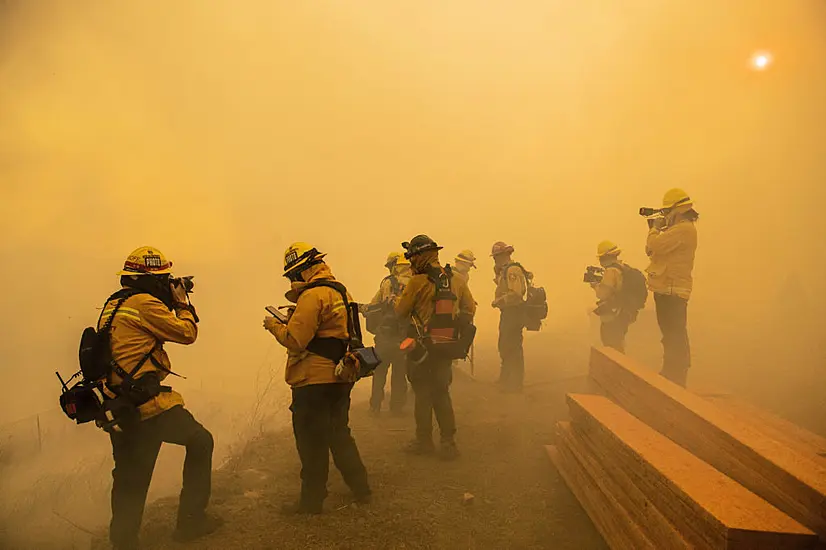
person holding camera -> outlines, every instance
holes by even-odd
[[[589,269],[586,280],[596,292],[598,302],[597,307],[594,311],[600,318],[600,337],[603,345],[624,352],[625,348],[625,339],[629,326],[636,318],[638,312],[627,306],[628,300],[624,300],[624,293],[629,292],[626,288],[624,273],[626,269],[630,269],[618,258],[622,250],[614,243],[606,240],[600,243],[597,248],[597,255],[602,271],[600,276],[593,270]]]
[[[175,279],[171,277],[171,264],[160,251],[152,247],[141,247],[130,254],[120,272],[122,289],[111,297],[105,305],[98,323],[98,330],[105,326],[115,312],[110,331],[112,370],[106,381],[104,392],[109,399],[121,398],[133,410],[124,412],[124,420],[109,431],[114,459],[110,537],[113,547],[120,550],[137,548],[147,493],[158,454],[163,443],[182,445],[186,450],[175,540],[191,541],[211,533],[223,523],[221,519],[206,513],[211,491],[213,436],[185,409],[181,395],[160,383],[172,373],[170,360],[164,348],[166,342],[188,345],[196,342],[198,317],[187,295],[192,288],[192,278]]]
[[[370,502],[371,493],[366,470],[349,427],[350,396],[354,383],[341,380],[335,370],[347,353],[350,339],[348,317],[350,313],[342,295],[347,292],[336,280],[324,259],[325,255],[307,243],[297,242],[288,247],[284,256],[284,275],[292,284],[285,296],[296,306],[285,322],[275,317],[266,317],[262,325],[288,350],[285,379],[292,391],[291,411],[294,435],[301,464],[301,492],[298,500],[282,507],[283,514],[321,514],[327,493],[330,454],[358,503]]]
[[[693,285],[692,275],[698,238],[695,223],[699,217],[688,194],[682,189],[675,188],[665,192],[662,210],[655,211],[655,218],[649,218],[649,231],[645,250],[651,261],[647,270],[649,288],[654,295],[658,323],[662,333],[663,355],[662,375],[685,388],[691,362],[689,338],[687,328],[687,307]]]
[[[385,266],[391,273],[382,280],[378,291],[369,305],[365,308],[368,325],[376,324],[375,333],[375,344],[382,362],[373,373],[372,382],[372,392],[370,400],[370,412],[378,416],[385,396],[385,389],[388,373],[392,368],[390,402],[389,406],[391,414],[400,415],[407,401],[407,384],[405,359],[399,347],[406,334],[405,324],[398,321],[393,310],[395,299],[400,296],[412,276],[410,263],[401,253],[393,252],[388,255]]]
[[[475,330],[472,324],[476,306],[468,286],[462,278],[454,276],[449,266],[442,267],[437,252],[443,248],[426,235],[419,235],[401,245],[406,249],[405,256],[411,263],[414,274],[396,303],[395,310],[398,319],[412,322],[410,337],[402,344],[407,353],[407,372],[415,397],[416,438],[405,448],[410,454],[431,454],[436,450],[432,438],[434,414],[438,424],[441,436],[439,453],[442,460],[454,460],[460,455],[455,441],[456,423],[449,388],[452,381],[452,361],[467,357]]]

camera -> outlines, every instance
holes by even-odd
[[[583,280],[586,283],[599,283],[603,280],[604,268],[596,266],[588,266],[584,275]]]
[[[194,276],[184,276],[170,279],[170,283],[176,287],[183,285],[184,288],[187,294],[192,293],[194,286]]]
[[[643,207],[639,209],[639,215],[643,217],[647,217],[660,216],[664,214],[663,209],[658,209],[647,207]]]

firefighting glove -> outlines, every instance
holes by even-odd
[[[275,317],[271,316],[266,316],[263,321],[263,327],[270,332],[273,333],[275,327],[281,324]]]

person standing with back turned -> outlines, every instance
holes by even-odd
[[[662,375],[685,388],[691,362],[689,338],[687,328],[687,307],[693,285],[692,275],[698,238],[695,223],[699,216],[694,209],[692,200],[684,190],[675,188],[665,193],[663,201],[662,216],[651,221],[645,250],[651,261],[647,270],[649,288],[654,295],[658,323],[662,332],[663,358]]]
[[[364,308],[367,312],[368,323],[372,314],[381,318],[376,329],[375,338],[376,349],[382,362],[375,370],[372,377],[372,392],[370,400],[370,410],[372,415],[379,415],[385,396],[385,387],[389,371],[391,374],[390,412],[394,415],[401,415],[407,399],[406,360],[400,349],[401,340],[406,336],[406,324],[399,322],[394,311],[394,303],[412,276],[410,263],[401,253],[393,252],[388,255],[385,266],[391,273],[381,281],[379,289],[369,305]]]
[[[458,334],[463,327],[471,326],[476,307],[468,286],[462,278],[453,275],[450,266],[441,267],[437,252],[442,249],[427,235],[418,235],[402,246],[406,249],[405,257],[411,261],[414,274],[397,301],[395,308],[396,315],[402,320],[411,320],[414,334],[409,335],[417,339],[424,350],[409,351],[407,371],[415,396],[416,439],[407,446],[407,451],[413,454],[431,454],[435,449],[432,437],[432,420],[434,413],[441,433],[440,457],[445,460],[456,459],[459,454],[455,441],[456,423],[449,388],[452,381],[452,360],[457,357],[442,357],[436,349],[443,333]],[[421,353],[415,362],[413,353]]]

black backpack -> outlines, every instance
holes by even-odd
[[[646,277],[641,271],[625,264],[621,264],[622,280],[622,289],[620,293],[620,303],[623,310],[633,313],[637,312],[645,307],[648,296],[648,290]]]
[[[98,320],[97,327],[108,305],[114,301],[111,313],[104,326],[98,330],[94,327],[88,327],[82,332],[79,353],[80,370],[71,377],[68,382],[80,376],[80,381],[69,388],[57,372],[63,390],[59,400],[61,408],[68,417],[80,424],[93,421],[107,431],[121,431],[137,424],[140,418],[137,406],[162,392],[168,392],[171,388],[161,385],[157,375],[146,375],[135,381],[134,376],[147,360],[151,360],[154,365],[170,374],[176,375],[156,361],[153,354],[158,347],[157,342],[129,372],[123,370],[113,358],[111,348],[111,329],[117,312],[127,299],[145,291],[132,288],[125,288],[108,297]],[[123,379],[119,387],[109,387],[117,396],[112,398],[103,394],[103,384],[114,371]]]
[[[79,359],[80,371],[86,381],[95,383],[102,380],[108,376],[112,369],[113,362],[110,338],[111,329],[115,316],[122,305],[127,299],[142,292],[134,289],[122,289],[111,296],[107,299],[96,326],[99,326],[100,321],[107,306],[111,301],[116,300],[112,313],[105,324],[99,331],[94,327],[88,327],[82,332],[79,350]]]
[[[79,424],[102,419],[105,411],[102,384],[111,371],[114,363],[111,352],[110,333],[115,316],[122,305],[128,298],[142,292],[135,289],[122,289],[108,298],[101,312],[97,325],[98,327],[106,307],[111,301],[116,300],[111,314],[105,325],[98,330],[94,327],[88,327],[82,332],[79,350],[79,360],[80,370],[65,383],[57,372],[56,374],[62,385],[62,391],[59,401],[62,409],[69,418]],[[80,381],[70,387],[66,384],[79,377]]]
[[[387,333],[397,335],[401,335],[401,325],[396,318],[392,304],[381,303],[368,305],[365,312],[365,322],[367,331],[374,335],[378,335],[381,333]],[[395,295],[399,295],[402,291],[403,287],[397,277],[390,275],[382,281],[389,280],[391,288],[391,292]]]
[[[527,289],[525,301],[523,305],[524,318],[523,318],[525,329],[529,331],[539,331],[543,320],[547,318],[548,308],[546,292],[543,287],[538,287],[533,285],[533,274],[529,272],[518,262],[514,262],[505,267],[505,273],[513,266],[519,267],[523,272],[527,285]]]

